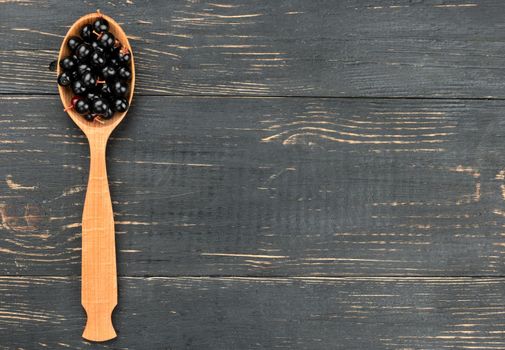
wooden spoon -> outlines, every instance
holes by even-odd
[[[110,119],[102,122],[95,121],[91,122],[87,121],[72,108],[66,111],[71,118],[85,134],[88,140],[90,149],[90,165],[88,185],[84,206],[82,221],[82,288],[81,301],[87,315],[87,322],[82,337],[88,340],[95,341],[106,341],[116,337],[111,317],[113,310],[117,304],[117,283],[114,222],[112,206],[107,177],[106,166],[106,146],[108,138],[117,125],[122,121],[127,112],[117,113]],[[66,44],[70,36],[79,36],[80,27],[92,23],[99,18],[105,18],[109,24],[109,31],[132,53],[131,47],[126,35],[118,23],[108,16],[104,15],[97,11],[82,17],[73,24],[64,39],[59,52],[58,62],[69,55],[70,51]],[[64,106],[71,106],[71,100],[74,94],[69,87],[63,87],[58,85],[59,93]],[[132,77],[129,85],[128,102],[131,104],[135,82],[135,74],[133,54],[131,60],[131,69]],[[61,69],[58,64],[58,75]]]

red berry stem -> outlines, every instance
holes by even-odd
[[[97,34],[97,39],[100,39],[102,37],[103,33],[104,32],[99,33],[93,30],[93,32],[96,36]]]

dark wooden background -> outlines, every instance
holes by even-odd
[[[328,0],[242,1],[86,1],[0,0],[0,350],[76,349],[505,349],[505,1],[436,1],[408,0],[332,1]],[[114,316],[119,338],[103,344],[91,344],[80,339],[85,318],[80,305],[80,222],[89,162],[86,139],[63,112],[49,63],[55,59],[63,36],[76,18],[97,8],[117,19],[131,38],[137,59],[138,85],[132,109],[109,143],[108,164],[116,220],[120,299]]]

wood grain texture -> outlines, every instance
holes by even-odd
[[[89,137],[90,149],[90,155],[89,178],[87,186],[82,217],[82,235],[81,240],[82,244],[81,273],[82,284],[81,291],[81,303],[86,312],[87,319],[82,338],[92,341],[105,341],[115,338],[116,334],[111,319],[112,313],[118,302],[116,253],[113,208],[109,188],[106,167],[106,151],[107,137],[103,138],[103,131],[98,130]]]
[[[108,167],[115,212],[120,275],[159,275],[168,276],[201,275],[289,276],[338,275],[503,276],[505,272],[503,226],[505,222],[504,190],[505,182],[504,101],[384,100],[341,99],[141,97],[134,101],[126,122],[113,134],[108,152]],[[1,233],[0,266],[3,274],[80,275],[80,217],[89,162],[86,139],[60,109],[57,96],[5,97],[0,97],[0,139]]]
[[[348,0],[344,1],[319,0],[249,1],[166,1],[162,0],[140,1],[10,1],[0,1],[0,93],[56,93],[53,74],[46,67],[57,55],[57,48],[68,26],[79,16],[99,8],[118,19],[130,37],[138,58],[138,90],[139,94],[311,96],[391,96],[504,98],[505,72],[502,68],[505,31],[501,14],[505,11],[505,3],[499,0],[471,1]]]
[[[111,133],[124,118],[127,112],[115,113],[111,119],[99,122],[95,120],[89,122],[73,109],[64,108],[68,115],[87,137],[90,151],[89,177],[82,217],[82,241],[81,277],[82,281],[81,294],[81,303],[86,312],[87,319],[82,338],[92,341],[105,341],[115,338],[116,334],[111,319],[113,310],[117,304],[117,277],[114,222],[113,211],[106,169],[106,146]],[[120,44],[131,56],[130,68],[132,77],[128,84],[128,106],[132,102],[135,83],[135,68],[132,50],[125,33],[116,21],[110,17],[97,11],[83,16],[75,21],[67,33],[61,44],[58,59],[59,63],[72,53],[67,44],[70,38],[80,35],[81,28],[94,23],[97,19],[104,19],[108,24],[108,29]],[[72,106],[72,99],[74,95],[70,88],[58,85],[58,89],[63,106]],[[59,65],[56,73],[61,74],[62,70]]]
[[[112,324],[112,312],[117,304],[117,284],[116,251],[114,225],[114,217],[107,176],[106,155],[107,142],[112,132],[124,118],[127,112],[115,113],[110,120],[98,121],[87,121],[73,109],[64,108],[68,115],[86,136],[88,140],[90,157],[89,176],[82,218],[82,241],[81,277],[82,281],[81,294],[81,304],[86,311],[87,319],[82,337],[91,341],[106,341],[116,337],[116,333]],[[79,36],[82,27],[93,23],[99,19],[107,21],[109,30],[124,48],[132,55],[131,66],[132,77],[129,83],[128,104],[132,101],[135,84],[135,67],[132,50],[125,33],[114,19],[97,11],[86,15],[76,20],[62,41],[58,58],[58,63],[71,54],[67,44],[71,37]],[[63,106],[72,106],[72,99],[74,95],[71,88],[58,85],[58,89]],[[63,69],[58,65],[57,73],[61,74]]]
[[[128,278],[120,278],[121,301],[114,315],[118,330],[118,339],[104,344],[93,344],[92,349],[144,349],[147,343],[152,350],[183,349],[375,349],[503,349],[505,345],[503,330],[503,306],[505,302],[505,285],[503,279],[483,278],[400,278],[265,278]],[[79,279],[64,277],[1,277],[0,287],[4,295],[0,301],[0,349],[89,349],[91,345],[79,338],[83,315],[78,302]]]
[[[165,1],[0,0],[0,283],[0,350],[65,349],[371,349],[504,349],[505,257],[505,120],[503,1],[387,0]],[[116,229],[120,304],[113,317],[120,337],[109,343],[91,345],[80,338],[85,313],[79,305],[81,214],[89,161],[86,139],[60,109],[54,73],[47,70],[69,25],[80,15],[99,9],[116,17],[128,34],[136,55],[138,93],[126,120],[112,136],[108,156]]]

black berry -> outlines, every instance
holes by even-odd
[[[68,72],[71,78],[71,81],[77,80],[79,78],[79,74],[77,70],[73,70],[73,71]]]
[[[93,52],[95,53],[92,53],[90,61],[92,65],[98,68],[99,68],[103,67],[106,63],[106,60],[103,54],[97,52]]]
[[[111,95],[112,92],[111,91],[110,86],[106,83],[105,83],[101,86],[100,90],[101,94],[105,96],[107,96]]]
[[[70,57],[67,57],[60,61],[60,67],[65,71],[70,71],[74,69],[77,63],[74,58]]]
[[[103,47],[106,49],[109,48],[109,49],[113,47],[115,42],[115,38],[113,34],[107,31],[103,31],[105,32],[101,32],[98,38],[98,43]]]
[[[76,55],[79,61],[83,62],[88,60],[92,52],[91,46],[89,44],[85,43],[84,43],[80,45],[79,45],[76,50]]]
[[[78,65],[76,70],[80,76],[84,75],[85,73],[90,72],[92,71],[91,67],[88,64],[82,63]]]
[[[110,56],[109,62],[108,62],[110,66],[115,67],[115,68],[119,67],[120,63],[119,58],[116,56],[112,56],[111,58]]]
[[[92,73],[90,72],[85,72],[87,73],[83,74],[81,80],[84,85],[87,89],[91,87],[96,85],[96,80]]]
[[[91,104],[91,112],[95,114],[101,115],[103,116],[107,111],[108,108],[109,110],[109,106],[106,100],[102,98],[98,98],[94,100],[93,100]]]
[[[131,56],[128,50],[127,49],[123,50],[120,50],[118,57],[120,64],[126,65],[127,63],[128,65],[131,60]]]
[[[131,73],[129,69],[125,67],[121,67],[118,72],[119,77],[124,80],[129,80],[131,77]]]
[[[83,26],[80,32],[80,35],[83,40],[87,42],[91,42],[94,38],[93,30],[93,26],[90,24]]]
[[[77,80],[73,82],[72,83],[72,88],[73,92],[77,95],[81,95],[85,93],[87,90],[87,88],[82,81],[78,80]]]
[[[107,67],[103,67],[100,72],[104,79],[108,80],[114,78],[116,74],[116,70],[114,67],[110,66],[105,66]]]
[[[128,108],[128,104],[127,100],[123,98],[119,98],[119,99],[114,100],[114,104],[113,106],[116,112],[125,112]]]
[[[103,54],[107,53],[106,52],[106,50],[101,46],[100,45],[97,41],[92,41],[91,43],[92,49],[96,52]]]
[[[90,109],[89,103],[85,100],[83,99],[79,99],[75,105],[75,110],[80,114],[85,114],[89,113],[89,109]]]
[[[114,112],[114,110],[112,108],[108,107],[103,115],[102,115],[104,119],[109,119],[113,116]]]
[[[78,37],[74,36],[72,38],[71,36],[67,42],[67,46],[73,51],[82,43],[82,39]]]
[[[109,25],[107,21],[105,19],[101,18],[100,18],[93,23],[93,30],[99,33],[106,31],[108,31],[109,27]]]
[[[95,99],[100,97],[99,93],[94,91],[90,91],[92,90],[88,91],[87,91],[85,96],[88,101],[93,101]]]
[[[125,95],[128,89],[128,85],[125,82],[118,80],[112,84],[110,88],[112,93],[116,96],[121,97]]]
[[[69,86],[71,83],[71,79],[70,75],[66,72],[62,72],[58,77],[58,84],[62,86]]]

